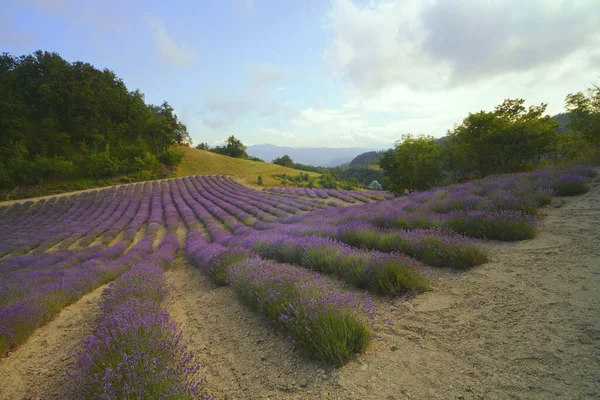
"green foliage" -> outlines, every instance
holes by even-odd
[[[321,174],[318,181],[320,186],[323,188],[328,189],[337,189],[338,187],[338,182],[337,178],[330,172],[328,171],[322,174]]]
[[[180,150],[176,148],[171,148],[166,150],[160,154],[158,160],[163,164],[168,167],[174,167],[178,165],[182,162],[184,157],[184,153]]]
[[[312,177],[306,173],[301,172],[295,175],[281,174],[277,174],[271,175],[276,179],[284,185],[287,185],[301,187],[313,187],[315,182],[316,177]]]
[[[350,166],[357,166],[362,165],[366,166],[378,164],[379,160],[383,153],[383,151],[372,151],[366,152],[361,154],[357,156],[350,162]]]
[[[536,236],[537,228],[534,220],[530,219],[505,217],[501,217],[497,215],[488,215],[483,213],[479,216],[475,217],[464,214],[457,214],[447,221],[447,226],[454,231],[467,236],[477,238],[484,238],[490,240],[513,241],[531,239]]]
[[[593,153],[593,149],[590,143],[581,135],[570,131],[562,134],[557,138],[556,155],[559,161],[585,160]]]
[[[257,180],[257,184],[259,185],[263,185],[263,177],[262,175],[258,175]]]
[[[272,161],[273,164],[275,164],[291,168],[294,168],[294,163],[292,159],[287,155],[283,155],[285,156],[279,157],[277,158]]]
[[[154,174],[161,165],[173,166],[181,159],[168,152],[173,144],[190,142],[187,128],[179,121],[168,103],[164,101],[160,106],[146,105],[143,94],[138,91],[129,92],[123,82],[110,70],[98,70],[89,64],[81,62],[69,63],[55,53],[37,51],[30,55],[15,57],[5,53],[0,56],[0,136],[0,188],[44,182],[48,179],[75,179],[83,177],[110,177],[151,167]]]
[[[401,142],[397,142],[394,149],[391,149],[384,152],[379,161],[379,165],[384,171],[384,186],[389,190],[402,195],[406,190],[410,192],[416,190],[426,190],[440,183],[443,179],[442,164],[442,146],[435,142],[434,138],[430,136],[422,136],[415,137],[411,135],[404,135]]]
[[[332,174],[338,178],[338,180],[343,181],[352,182],[355,189],[360,186],[364,187],[374,181],[384,181],[384,171],[372,168],[366,165],[352,165],[348,167],[337,167],[329,169]]]
[[[416,269],[412,268],[408,265],[402,265],[401,261],[393,260],[384,261],[373,263],[370,268],[368,281],[364,282],[364,286],[384,295],[392,295],[408,291],[417,293],[426,291],[430,289],[430,285],[427,279],[420,274]]]
[[[566,97],[566,108],[571,114],[571,120],[568,126],[572,131],[579,135],[592,145],[600,145],[600,85],[597,84],[586,90],[588,94],[581,92],[570,94]]]
[[[589,192],[590,188],[585,179],[571,179],[557,180],[552,184],[552,188],[558,196],[575,196],[583,194]]]
[[[82,165],[82,168],[85,175],[93,178],[108,177],[115,175],[119,169],[119,164],[118,160],[110,156],[109,152],[103,152],[99,153],[91,153],[86,156]]]
[[[208,151],[209,150],[209,146],[208,143],[200,143],[195,147],[196,149]]]
[[[544,115],[547,104],[525,108],[523,99],[507,99],[492,112],[482,111],[470,114],[466,119],[449,134],[450,140],[448,150],[450,155],[452,168],[459,170],[461,176],[469,176],[474,174],[481,177],[497,173],[507,173],[525,170],[529,164],[534,164],[539,162],[543,156],[554,149],[557,136],[556,130],[557,124],[550,116]]]
[[[238,139],[232,135],[227,139],[225,146],[218,146],[209,150],[210,151],[219,154],[224,155],[235,158],[240,158],[247,159],[248,157],[246,150],[247,147]]]

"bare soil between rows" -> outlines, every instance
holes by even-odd
[[[385,311],[376,327],[377,335],[365,353],[341,368],[333,368],[305,358],[267,321],[238,302],[231,288],[214,286],[193,267],[180,258],[167,273],[172,295],[167,307],[173,318],[180,323],[192,350],[202,363],[208,390],[219,399],[594,399],[600,398],[600,187],[596,184],[590,192],[581,196],[557,201],[555,206],[542,210],[546,214],[537,239],[514,243],[490,243],[491,262],[463,273],[441,272],[433,279],[434,291],[409,299],[375,299],[380,311]],[[64,399],[65,369],[74,362],[73,352],[93,328],[101,289],[97,289],[63,311],[8,357],[0,360],[0,399]]]

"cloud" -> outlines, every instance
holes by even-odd
[[[441,0],[395,0],[381,1],[366,7],[360,7],[350,0],[335,0],[329,14],[329,22],[335,37],[322,55],[334,74],[345,77],[364,93],[369,94],[399,84],[413,89],[435,90],[491,76],[526,71],[558,62],[580,51],[596,52],[600,44],[600,17],[597,0],[566,1],[560,0],[499,1]]]
[[[211,89],[206,91],[204,104],[200,113],[203,117],[204,124],[209,128],[218,129],[228,125],[241,118],[251,115],[256,115],[262,117],[275,117],[290,118],[296,115],[296,112],[290,104],[283,104],[274,96],[286,88],[281,85],[285,78],[285,72],[277,66],[268,64],[258,64],[248,72],[244,84],[236,91],[227,92],[220,89]]]
[[[145,17],[153,32],[154,44],[159,57],[166,63],[175,64],[184,67],[190,67],[193,63],[196,56],[195,52],[184,45],[178,45],[170,38],[166,29],[162,23],[158,19],[151,17]]]
[[[423,50],[437,59],[451,65],[453,81],[460,81],[508,72],[525,71],[559,61],[582,49],[593,49],[600,44],[600,14],[597,1],[568,1],[530,0],[526,2],[518,0],[511,0],[500,2],[482,1],[476,2],[460,0],[449,2],[440,2],[423,13],[421,17],[428,33],[423,45]]]

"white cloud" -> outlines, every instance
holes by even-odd
[[[529,71],[539,67],[559,62],[581,50],[597,54],[600,46],[600,16],[598,0],[565,1],[561,0],[529,0],[525,2],[518,0],[495,1],[443,0],[395,0],[381,1],[368,7],[360,7],[350,0],[334,0],[328,19],[335,36],[323,55],[333,72],[346,78],[367,94],[398,84],[414,89],[435,90],[481,78],[500,75],[505,73]]]
[[[277,94],[283,91],[287,87],[280,85],[285,79],[285,71],[275,65],[265,64],[258,64],[248,72],[244,83],[238,90],[227,92],[219,88],[206,89],[205,101],[200,113],[203,117],[204,125],[212,129],[218,129],[228,125],[239,119],[253,115],[257,115],[261,117],[267,117],[288,119],[296,115],[296,111],[291,105],[276,98]]]
[[[195,52],[184,45],[178,45],[170,38],[166,29],[162,23],[157,19],[153,17],[147,17],[146,19],[152,30],[154,39],[155,48],[160,58],[166,63],[175,64],[184,67],[190,67],[193,63],[196,56]]]

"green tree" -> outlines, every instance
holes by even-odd
[[[582,92],[567,95],[566,100],[566,108],[571,114],[571,121],[568,128],[585,139],[590,145],[600,145],[600,85],[596,84],[587,90],[587,94]]]
[[[379,165],[384,171],[384,187],[389,190],[397,194],[403,194],[407,191],[411,192],[417,190],[426,190],[439,183],[443,180],[442,163],[442,147],[430,136],[414,136],[409,134],[403,136],[401,141],[396,142],[395,148],[385,151],[379,160]]]
[[[246,146],[238,139],[232,135],[226,140],[226,146],[218,146],[214,148],[210,149],[210,151],[216,153],[228,156],[230,157],[247,159]]]
[[[197,149],[208,151],[209,150],[209,146],[208,143],[201,143],[197,145],[196,148]]]
[[[247,158],[246,147],[240,140],[235,137],[236,136],[231,135],[227,140],[226,148],[228,153],[231,157],[240,158]]]
[[[475,174],[481,177],[495,173],[502,173],[519,171],[525,169],[528,164],[538,163],[543,156],[553,150],[556,146],[557,136],[556,130],[557,124],[549,115],[544,115],[547,104],[525,108],[523,99],[507,99],[500,105],[490,112],[482,111],[475,113],[470,113],[459,126],[449,133],[450,141],[448,146],[452,159],[451,166],[459,169],[465,175]]]
[[[257,184],[262,186],[263,184],[263,177],[260,173],[257,178]]]
[[[181,160],[178,153],[170,149],[173,144],[184,144],[190,141],[187,129],[178,119],[171,106],[165,101],[160,106],[146,105],[143,94],[137,90],[130,92],[122,81],[109,69],[100,70],[85,62],[68,62],[55,53],[36,50],[33,54],[16,57],[3,53],[0,57],[0,186],[6,188],[22,184],[36,183],[53,177],[112,176],[122,173],[134,172],[151,167],[156,171],[161,165],[171,166]]]
[[[275,164],[287,167],[292,168],[294,167],[294,163],[292,159],[286,154],[286,155],[277,158],[272,161],[273,164]]]

